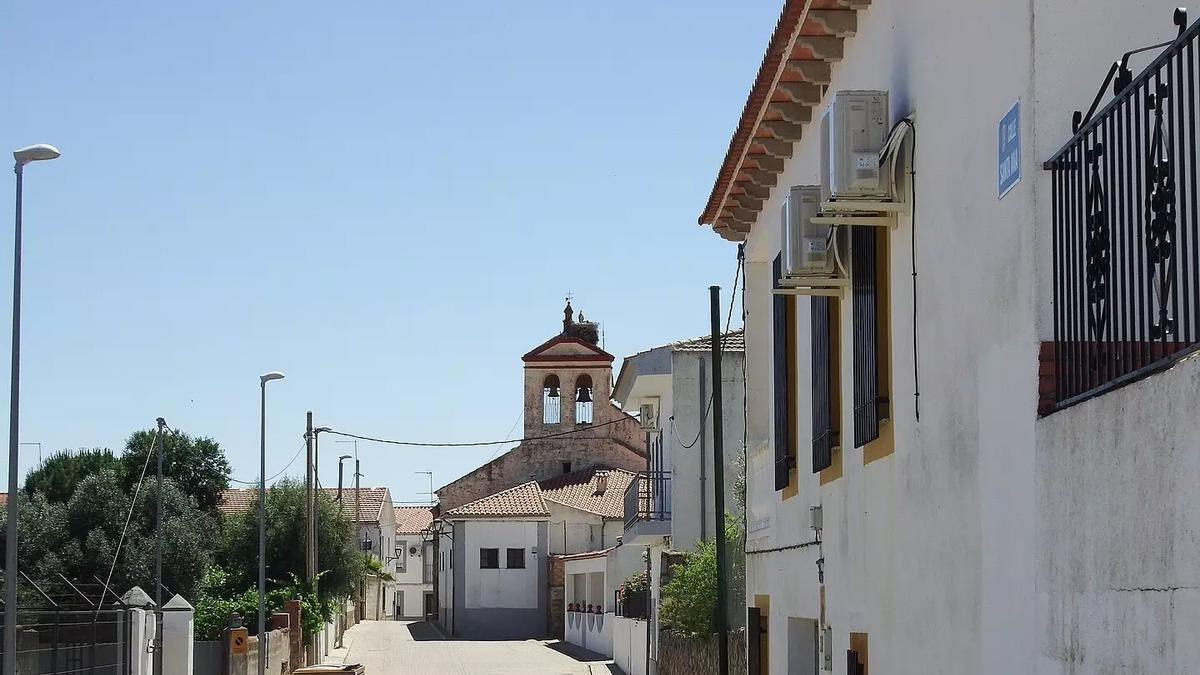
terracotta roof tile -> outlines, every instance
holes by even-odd
[[[548,479],[539,483],[542,495],[545,500],[581,510],[608,518],[624,518],[624,495],[627,488],[632,482],[637,474],[626,470],[601,467],[593,467]]]
[[[711,334],[701,337],[675,342],[670,345],[675,351],[696,352],[711,352],[712,344]],[[737,330],[726,333],[722,339],[722,352],[745,352],[744,330]]]
[[[384,504],[388,497],[388,487],[366,487],[361,489],[362,502],[357,510],[356,522],[379,522]],[[257,488],[230,488],[222,492],[218,508],[221,513],[234,513],[247,511],[257,507],[258,493]],[[343,488],[343,511],[352,517],[355,512],[355,490],[351,488]],[[332,497],[336,496],[337,488],[322,488],[322,491]]]
[[[428,529],[432,523],[433,515],[430,507],[420,506],[394,506],[397,533],[418,533]]]
[[[538,483],[532,481],[462,505],[446,512],[443,517],[450,519],[493,517],[549,517],[549,512],[543,499]]]

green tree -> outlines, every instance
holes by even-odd
[[[120,473],[123,469],[122,463],[109,449],[97,448],[77,452],[59,451],[48,456],[25,478],[24,491],[28,495],[40,492],[51,502],[64,503],[69,500],[79,482],[84,478],[101,470],[110,469]]]
[[[269,488],[266,497],[267,528],[266,547],[267,576],[270,588],[281,588],[291,577],[304,578],[306,568],[305,545],[305,489],[303,483],[285,478]],[[365,574],[365,556],[354,549],[354,530],[348,518],[325,492],[318,492],[316,499],[318,518],[318,561],[321,577],[318,587],[322,600],[351,594],[356,581]],[[258,510],[254,508],[246,511],[223,516],[216,557],[231,576],[232,588],[244,588],[256,585],[258,564]]]
[[[144,481],[132,513],[133,496],[123,489],[116,471],[110,468],[90,474],[80,481],[66,504],[51,501],[39,492],[20,496],[19,514],[21,531],[20,562],[22,569],[34,579],[48,581],[52,587],[61,587],[57,574],[80,581],[108,578],[110,566],[113,571],[111,586],[118,594],[137,584],[154,596],[155,576],[157,487],[154,480]],[[169,479],[163,483],[163,583],[171,592],[190,597],[211,557],[211,545],[216,529],[216,519],[195,508],[188,497]],[[112,565],[120,543],[120,555]]]
[[[715,539],[699,542],[696,551],[688,555],[685,561],[672,569],[670,581],[662,587],[661,621],[664,625],[681,632],[698,635],[707,635],[715,632],[715,620],[717,604],[717,568]],[[729,575],[727,580],[728,596],[732,606],[738,593],[744,593],[744,551],[741,546],[742,538],[736,520],[726,513],[725,532],[727,543]]]
[[[167,432],[163,439],[163,476],[174,480],[184,491],[187,496],[195,500],[200,509],[212,514],[217,512],[221,492],[229,487],[230,468],[223,451],[217,442],[207,437],[193,437],[181,432]],[[125,450],[120,459],[123,465],[126,486],[130,487],[136,483],[143,470],[148,454],[153,452],[157,431],[135,431],[126,442]],[[146,476],[154,476],[156,471],[155,460],[151,457]]]

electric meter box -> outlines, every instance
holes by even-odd
[[[783,275],[789,277],[829,276],[834,272],[832,249],[833,226],[813,223],[811,219],[819,215],[822,190],[821,186],[792,186],[782,208],[783,250]]]
[[[888,92],[844,90],[836,92],[827,114],[828,134],[822,145],[828,144],[827,171],[829,197],[833,199],[886,199],[889,195],[888,186],[882,176],[879,157],[889,134],[889,113]]]

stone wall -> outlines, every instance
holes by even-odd
[[[717,639],[715,635],[704,638],[694,637],[664,629],[659,635],[658,675],[700,675],[718,672],[718,652]],[[729,632],[729,672],[733,675],[745,675],[746,671],[745,636],[744,629]]]
[[[569,436],[565,438],[526,442],[437,491],[442,513],[461,505],[533,480],[543,480],[562,474],[562,462],[571,461],[573,471],[600,465],[636,471],[645,469],[645,458],[634,451],[606,437],[592,438]]]
[[[564,588],[565,582],[564,561],[560,555],[549,555],[549,602],[548,606],[550,635],[563,640],[564,634]]]

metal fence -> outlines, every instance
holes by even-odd
[[[1188,27],[1185,11],[1175,10],[1176,39],[1150,48],[1165,47],[1136,78],[1126,67],[1130,53],[1112,67],[1088,114],[1075,113],[1073,138],[1043,165],[1052,175],[1054,339],[1053,362],[1056,407],[1061,408],[1142,377],[1195,350],[1200,340],[1200,213],[1197,206],[1196,87],[1198,23]],[[1097,111],[1098,102],[1111,81],[1115,86],[1112,100]]]
[[[17,668],[22,675],[127,675],[131,672],[130,645],[133,625],[131,612],[124,608],[115,608],[94,610],[52,608],[48,609],[23,609],[18,612]]]
[[[627,488],[624,497],[625,528],[627,529],[639,520],[653,521],[657,520],[666,521],[671,519],[671,509],[669,489],[670,471],[640,471]]]

